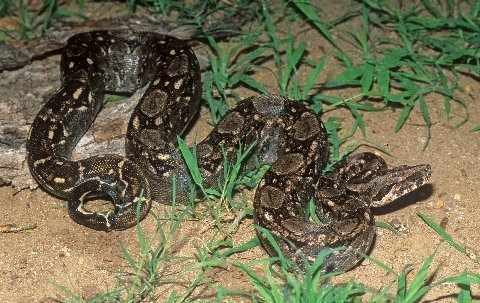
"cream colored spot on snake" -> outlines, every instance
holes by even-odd
[[[35,168],[39,165],[43,164],[47,161],[51,160],[52,158],[51,156],[49,157],[35,161],[33,164],[33,165]]]
[[[180,88],[183,83],[183,79],[180,79],[174,83],[174,87],[176,90],[180,89]]]
[[[85,89],[82,87],[80,87],[74,92],[73,97],[73,98],[77,100],[83,91]]]
[[[74,67],[75,64],[74,61],[72,61],[68,64],[70,65],[68,66],[70,69]]]
[[[81,203],[77,208],[77,211],[80,213],[90,215],[88,214],[92,214],[92,212],[87,211],[83,206],[83,201],[85,198],[90,192],[88,192],[84,194],[78,199],[82,202]]]
[[[94,63],[92,59],[91,58],[87,58],[86,60],[89,65],[92,65]]]
[[[104,41],[104,38],[100,36],[99,35],[96,39],[99,41]]]
[[[176,53],[176,52],[173,48],[170,52],[170,55],[175,55]]]
[[[160,154],[160,153],[156,155],[156,158],[159,160],[166,161],[170,159],[172,157],[168,154]]]
[[[155,122],[154,120],[155,125],[159,126],[160,125],[163,123],[163,118],[160,116],[158,116],[155,120]]]
[[[140,125],[140,121],[138,117],[139,116],[135,116],[133,119],[132,124],[134,129],[137,130],[139,129]]]
[[[161,79],[156,79],[153,83],[154,86],[157,86],[159,84],[160,80]]]
[[[88,102],[91,103],[93,102],[93,93],[90,91],[88,94]]]
[[[88,107],[84,106],[80,106],[78,109],[78,111],[87,111],[88,109]]]
[[[65,183],[65,179],[64,178],[56,177],[54,180],[54,182],[58,184],[62,184]]]
[[[274,219],[270,212],[265,212],[264,215],[264,217],[267,221],[272,222],[274,221]]]
[[[135,197],[133,201],[133,203],[138,203],[140,200],[139,198],[141,197]],[[141,199],[141,202],[143,202],[147,200],[146,198],[142,196]]]
[[[48,138],[51,139],[53,139],[54,135],[54,131],[53,130],[49,130],[48,134]]]

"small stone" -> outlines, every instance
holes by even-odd
[[[402,226],[401,222],[397,219],[394,219],[390,221],[390,224],[393,228],[397,230]]]
[[[455,194],[453,198],[455,201],[461,201],[461,195],[459,194]]]
[[[448,217],[443,217],[439,225],[445,230],[449,221]]]
[[[69,252],[67,247],[62,247],[64,248],[61,248],[59,253],[58,256],[62,258],[67,257],[68,257],[70,256],[70,252]]]
[[[411,282],[412,281],[415,279],[416,275],[413,271],[412,271],[408,273],[407,276],[407,280]]]
[[[466,248],[466,255],[471,259],[477,262],[478,262],[476,253],[472,250],[468,248]]]
[[[390,221],[390,225],[397,231],[405,234],[409,232],[409,230],[401,221],[397,219],[394,219]]]
[[[443,201],[438,199],[439,200],[436,200],[433,206],[435,209],[439,209],[444,207],[444,203]]]

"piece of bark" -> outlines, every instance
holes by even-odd
[[[0,156],[0,186],[11,185],[14,194],[25,188],[34,189],[39,185],[32,179],[25,158],[26,154],[25,145],[30,125],[40,108],[47,99],[60,85],[58,65],[41,61],[14,71],[5,71],[1,73],[0,86],[0,94],[3,100],[0,104]],[[79,142],[73,154],[73,159],[84,158],[97,154],[108,153],[124,154],[124,141],[127,125],[132,111],[145,89],[139,89],[129,98],[113,103],[107,103],[106,107],[102,109],[91,128]],[[59,55],[54,60],[58,62]]]
[[[194,34],[194,30],[190,27],[184,26],[161,15],[150,16],[127,16],[98,20],[90,20],[83,22],[60,22],[50,29],[44,36],[33,39],[19,41],[13,44],[0,43],[0,70],[16,68],[28,64],[31,60],[60,49],[64,46],[68,38],[78,33],[99,30],[128,29],[138,31],[152,31],[164,34],[170,34],[182,39],[188,39]]]
[[[4,43],[0,43],[0,71],[7,69],[12,69],[24,66],[30,63],[32,59],[40,58],[61,49],[65,44],[68,38],[78,33],[99,30],[126,30],[154,32],[171,35],[181,39],[187,40],[198,34],[198,30],[190,26],[172,20],[167,17],[160,15],[148,15],[136,16],[133,15],[99,20],[89,20],[81,23],[68,21],[60,22],[50,29],[44,36],[33,39],[20,41],[10,44]],[[240,15],[236,15],[220,21],[211,22],[211,27],[215,29],[214,37],[219,38],[232,35],[236,30],[237,32],[242,24],[246,19]],[[208,32],[208,28],[203,30]]]

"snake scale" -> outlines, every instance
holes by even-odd
[[[93,229],[106,231],[130,228],[136,224],[136,208],[139,203],[140,221],[147,214],[153,201],[171,204],[174,175],[176,182],[177,202],[188,203],[188,194],[194,183],[178,148],[176,136],[182,134],[197,111],[201,94],[200,71],[196,57],[190,47],[183,41],[164,35],[123,31],[96,31],[76,35],[70,38],[63,50],[61,60],[61,86],[48,100],[33,121],[27,143],[27,159],[32,175],[43,188],[52,194],[68,201],[69,214],[74,221]],[[426,183],[431,173],[430,165],[388,167],[383,159],[371,153],[361,153],[347,156],[322,177],[322,170],[327,166],[328,150],[327,133],[319,117],[300,102],[276,95],[260,95],[245,99],[227,113],[222,120],[196,148],[199,169],[207,185],[216,186],[218,177],[223,173],[224,154],[230,160],[236,157],[239,146],[255,145],[245,165],[248,170],[257,162],[271,164],[257,188],[254,200],[254,223],[271,231],[283,254],[303,267],[304,260],[311,262],[324,248],[344,246],[352,249],[333,253],[324,262],[325,271],[349,270],[362,259],[354,250],[366,252],[372,243],[375,230],[370,207],[383,205]],[[146,84],[146,90],[133,112],[128,125],[126,140],[126,156],[106,154],[75,161],[71,159],[72,150],[93,122],[102,105],[105,91],[132,92]],[[86,204],[98,193],[108,196],[113,207],[110,211],[94,212],[87,209]],[[306,217],[306,206],[312,196],[322,224],[314,223]],[[262,232],[258,235],[269,254],[277,254]]]

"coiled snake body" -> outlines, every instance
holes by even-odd
[[[172,180],[175,175],[177,187],[177,202],[188,202],[187,195],[193,183],[186,166],[178,149],[176,135],[182,133],[197,110],[201,93],[199,65],[193,52],[182,40],[152,33],[137,33],[122,31],[97,31],[72,36],[63,50],[61,63],[62,85],[45,104],[33,121],[27,144],[27,160],[33,176],[42,187],[54,195],[67,200],[71,218],[78,223],[97,230],[113,230],[129,228],[136,224],[136,208],[139,203],[140,219],[145,217],[153,201],[170,204],[172,197]],[[430,165],[404,166],[388,169],[383,159],[371,153],[364,153],[348,156],[334,166],[331,171],[320,177],[329,157],[326,131],[320,119],[302,103],[275,95],[261,95],[246,99],[230,110],[204,141],[197,145],[197,158],[202,177],[208,185],[215,186],[221,173],[225,153],[227,159],[234,159],[240,143],[245,147],[255,142],[254,148],[244,166],[252,167],[256,162],[272,164],[258,186],[254,201],[254,218],[255,224],[271,230],[285,256],[294,260],[303,268],[303,260],[313,261],[320,251],[327,247],[347,246],[354,250],[367,251],[373,239],[374,227],[370,207],[385,204],[424,184],[430,176]],[[126,157],[112,154],[100,155],[77,161],[71,160],[72,150],[90,126],[101,107],[105,91],[131,92],[147,84],[146,91],[133,112],[128,126],[126,144]],[[325,261],[325,270],[348,270],[361,259],[352,249],[331,254]],[[90,212],[85,206],[89,197],[99,192],[108,195],[115,209],[105,212]],[[312,196],[323,224],[312,223],[305,215],[306,205]],[[272,255],[276,252],[264,235],[258,233],[265,247]]]

